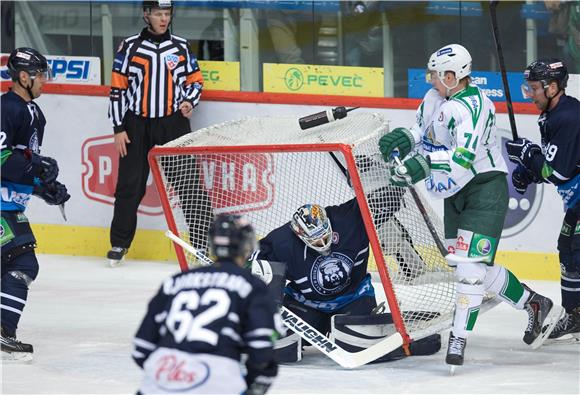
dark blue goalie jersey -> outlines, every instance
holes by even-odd
[[[562,95],[557,105],[553,110],[542,113],[538,121],[542,139],[542,147],[546,165],[542,171],[543,177],[557,186],[566,206],[572,207],[580,202],[580,102],[574,97]]]
[[[32,193],[34,177],[29,153],[40,153],[46,121],[44,116],[38,105],[32,101],[28,103],[15,93],[9,91],[1,96],[1,132],[0,136],[1,146],[1,200],[1,210],[6,211],[24,211]]]
[[[264,238],[260,240],[259,249],[253,256],[259,259],[283,262],[287,263],[286,278],[289,282],[285,290],[286,294],[299,302],[324,312],[330,312],[340,309],[363,295],[375,295],[367,271],[369,253],[369,241],[356,199],[352,199],[338,206],[330,206],[325,208],[333,229],[331,253],[325,256],[306,246],[293,232],[289,222],[272,231]]]
[[[239,361],[242,352],[248,354],[248,360],[256,364],[269,363],[273,358],[273,342],[276,338],[274,319],[277,310],[274,301],[265,283],[250,272],[229,261],[218,261],[213,266],[200,268],[177,274],[166,280],[149,304],[147,313],[135,337],[133,357],[137,364],[143,367],[144,362],[151,353],[160,347],[174,349],[193,354],[210,354],[224,357]]]

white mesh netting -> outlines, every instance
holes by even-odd
[[[337,162],[349,172],[351,178],[360,177],[363,191],[358,198],[367,201],[375,231],[381,246],[381,258],[376,259],[376,265],[386,265],[391,284],[382,279],[384,288],[393,290],[407,331],[413,339],[449,324],[454,308],[454,276],[438,250],[408,189],[388,186],[389,169],[378,151],[378,140],[388,129],[388,122],[379,114],[366,113],[350,114],[347,118],[304,131],[299,128],[297,119],[280,117],[252,118],[228,122],[198,130],[152,151],[163,182],[161,193],[166,193],[171,207],[171,213],[181,237],[199,249],[206,250],[206,233],[214,214],[221,212],[244,213],[252,222],[259,236],[263,236],[273,229],[289,221],[294,210],[305,203],[317,203],[324,206],[340,204],[354,197],[355,193]],[[440,220],[426,202],[422,199],[437,230],[442,231]],[[343,152],[334,145],[331,156],[327,144],[345,144],[351,147]],[[345,155],[351,156],[356,166],[348,167]],[[195,264],[195,257],[187,255],[188,264]],[[372,257],[368,270],[377,270]]]

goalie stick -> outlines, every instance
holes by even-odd
[[[285,326],[292,330],[324,354],[343,367],[349,369],[358,367],[373,361],[403,345],[403,340],[400,334],[397,332],[366,349],[358,352],[350,352],[346,351],[288,309],[282,306],[280,311],[283,322]],[[202,252],[194,248],[171,231],[167,230],[164,234],[175,243],[199,259],[205,266],[215,263]]]

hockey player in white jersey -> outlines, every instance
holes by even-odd
[[[411,129],[397,128],[380,139],[379,146],[384,159],[391,162],[394,151],[398,150],[400,157],[406,159],[401,165],[392,167],[391,182],[403,187],[425,178],[426,188],[432,197],[444,199],[444,226],[446,246],[450,252],[469,259],[456,265],[456,306],[446,359],[447,364],[454,366],[463,364],[466,339],[474,327],[485,292],[492,292],[516,309],[528,311],[529,321],[523,337],[524,342],[535,347],[543,342],[542,325],[551,311],[557,310],[551,300],[536,293],[521,283],[510,271],[499,265],[493,265],[508,206],[507,168],[496,140],[496,118],[494,105],[481,89],[470,81],[472,60],[468,51],[461,45],[449,44],[432,54],[428,62],[427,80],[434,86],[427,93],[417,112],[416,122]]]

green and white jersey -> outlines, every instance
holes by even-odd
[[[476,85],[470,85],[446,100],[441,100],[437,92],[433,89],[426,94],[424,99],[425,107],[431,109],[439,103],[439,108],[432,113],[432,125],[422,126],[423,132],[421,148],[423,154],[429,156],[431,161],[431,174],[425,181],[427,189],[433,197],[446,198],[453,195],[473,179],[476,174],[494,171],[508,172],[506,164],[501,154],[501,149],[496,138],[496,120],[495,107],[491,100]],[[427,105],[426,101],[431,101],[431,106]],[[418,133],[414,126],[413,134]]]

